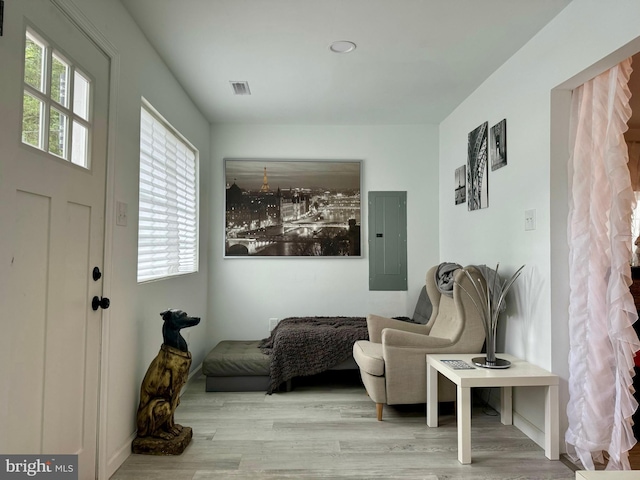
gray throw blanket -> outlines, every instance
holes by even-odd
[[[462,266],[456,263],[445,262],[440,264],[439,265],[435,272],[435,284],[440,293],[453,298],[454,277],[455,271],[462,268]]]
[[[453,297],[454,277],[456,269],[464,268],[461,265],[449,262],[439,264],[435,272],[435,282],[437,287],[441,294]],[[500,277],[496,271],[485,265],[474,265],[483,276],[487,285],[488,289],[492,296],[492,300],[495,306],[498,301],[501,294],[503,285]],[[506,308],[506,301],[503,301],[500,310],[502,313]]]
[[[329,369],[348,359],[352,355],[353,345],[357,340],[368,340],[368,333],[365,317],[293,317],[281,320],[271,333],[270,337],[262,340],[259,346],[262,352],[271,356],[270,367],[270,384],[267,393],[271,394],[284,382],[298,376],[304,376],[317,374]]]

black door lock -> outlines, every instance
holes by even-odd
[[[101,278],[102,274],[99,268],[99,267],[95,266],[92,272],[92,277],[94,281],[98,281]]]

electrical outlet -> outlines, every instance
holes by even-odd
[[[279,321],[279,319],[277,318],[269,318],[269,331],[271,332],[277,325]]]
[[[536,211],[537,210],[534,209],[530,210],[526,210],[525,213],[525,230],[528,231],[535,230],[536,228]]]

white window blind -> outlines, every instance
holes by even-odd
[[[176,131],[157,114],[143,105],[141,112],[139,203],[138,252],[137,281],[141,282],[194,272],[198,271],[198,199],[197,176],[197,151]]]

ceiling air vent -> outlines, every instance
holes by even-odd
[[[237,81],[232,81],[230,82],[233,88],[235,96],[236,95],[251,95],[251,93],[249,87],[248,82],[244,81],[236,82]]]

